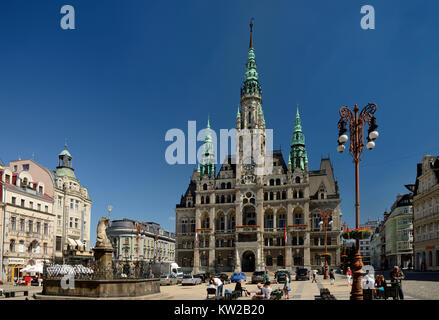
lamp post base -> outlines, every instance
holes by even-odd
[[[353,279],[351,293],[350,300],[363,300],[363,291],[361,282],[362,282],[362,271],[363,264],[361,256],[358,245],[356,251],[353,261],[352,266],[352,271]]]

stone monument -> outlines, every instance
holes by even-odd
[[[95,269],[96,277],[102,279],[113,279],[112,264],[113,248],[110,241],[107,236],[106,231],[110,219],[106,217],[102,217],[98,222],[97,231],[96,245],[93,249],[95,261],[96,268]]]

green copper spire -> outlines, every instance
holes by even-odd
[[[215,173],[215,167],[214,163],[215,161],[214,156],[214,152],[211,134],[210,125],[210,120],[208,115],[208,118],[206,132],[206,136],[204,141],[202,157],[201,161],[201,165],[199,169],[200,175],[200,180],[206,173],[210,179]]]
[[[240,118],[241,116],[240,109],[238,105],[237,112],[237,116],[235,117]]]
[[[241,89],[241,96],[245,95],[254,94],[262,94],[262,89],[259,83],[258,79],[257,64],[256,66],[255,54],[253,46],[253,17],[250,23],[250,42],[247,61],[246,66],[245,78],[243,87]]]
[[[295,122],[293,135],[291,139],[291,147],[289,163],[293,171],[296,168],[301,168],[303,171],[305,168],[305,164],[308,163],[307,154],[305,146],[305,137],[302,131],[301,121],[299,112],[299,108],[297,104],[297,109]]]

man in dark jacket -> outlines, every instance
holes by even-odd
[[[402,281],[405,277],[403,273],[399,268],[398,266],[394,266],[394,268],[390,273],[390,280],[392,284],[397,286],[400,299],[404,299],[404,297],[402,289]]]

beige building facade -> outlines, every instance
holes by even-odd
[[[413,224],[414,236],[414,250],[415,266],[416,270],[439,271],[439,156],[425,155],[421,163],[417,165],[417,176],[415,185],[411,185],[414,192],[413,202],[414,218]]]
[[[86,187],[82,186],[76,177],[72,165],[72,157],[66,146],[58,156],[58,165],[55,171],[48,168],[30,159],[18,160],[11,161],[8,166],[4,165],[0,166],[2,187],[1,231],[2,235],[1,242],[3,250],[2,269],[5,276],[8,272],[9,262],[14,262],[15,268],[15,275],[19,268],[27,265],[29,261],[39,263],[45,260],[52,263],[70,263],[74,264],[85,262],[93,256],[90,250],[90,235],[91,201]],[[28,248],[33,240],[35,248],[27,252]],[[24,218],[25,232],[21,224]],[[38,233],[42,237],[37,237]]]
[[[2,201],[2,233],[1,237],[2,265],[2,280],[7,283],[11,283],[20,278],[20,270],[28,265],[41,265],[45,262],[52,262],[54,257],[54,246],[55,232],[53,206],[53,198],[47,192],[45,183],[36,179],[29,171],[29,165],[16,163],[8,167],[5,166],[0,169],[0,178],[2,189],[1,193]]]

